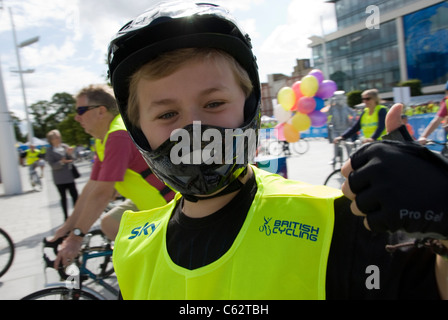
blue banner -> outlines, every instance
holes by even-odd
[[[318,137],[327,138],[328,136],[328,132],[327,125],[322,126],[324,127],[311,127],[307,130],[302,132],[300,132],[300,137],[303,138],[314,138]],[[277,139],[275,134],[274,132],[275,128],[270,128],[266,129],[261,129],[260,132],[260,137],[264,138],[265,139]]]

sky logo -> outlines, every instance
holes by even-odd
[[[137,227],[132,230],[131,232],[132,236],[128,237],[129,240],[135,239],[135,238],[140,236],[143,235],[148,237],[152,235],[160,224],[160,222],[156,225],[153,223],[149,224],[149,222],[148,222],[143,226]]]

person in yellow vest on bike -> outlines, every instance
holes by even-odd
[[[365,143],[372,142],[376,140],[381,140],[381,137],[386,133],[385,124],[385,120],[387,112],[387,108],[379,103],[378,91],[375,89],[364,90],[362,94],[362,100],[366,106],[358,121],[355,123],[340,136],[335,138],[333,142],[336,144],[341,140],[345,140],[351,137],[361,130],[363,137],[362,142]]]
[[[40,158],[39,156],[40,154],[40,150],[35,147],[34,145],[30,145],[30,147],[26,152],[26,165],[29,166],[34,165],[32,164],[37,164]]]
[[[138,148],[154,173],[178,192],[174,200],[166,206],[137,213],[124,213],[113,252],[114,266],[123,299],[301,299],[406,297],[411,291],[427,298],[438,298],[433,262],[426,267],[426,262],[434,260],[434,255],[426,249],[411,250],[415,256],[389,254],[384,249],[389,233],[372,234],[362,227],[362,218],[351,215],[348,201],[339,190],[288,180],[249,165],[255,154],[261,115],[261,93],[256,60],[252,52],[250,38],[238,26],[227,10],[217,5],[181,1],[158,4],[124,26],[110,43],[108,59],[110,78],[124,123]],[[366,287],[366,268],[375,263],[382,272],[378,291]],[[416,271],[399,273],[405,267]],[[424,280],[417,277],[424,273]]]
[[[30,147],[26,152],[26,165],[29,166],[30,174],[30,176],[32,171],[37,170],[37,166],[41,168],[41,172],[40,176],[42,179],[44,172],[45,161],[42,158],[43,154],[44,156],[45,151],[43,152],[35,147],[34,145],[30,145]]]
[[[75,120],[79,122],[86,132],[95,138],[96,155],[89,180],[77,200],[73,212],[62,226],[56,232],[53,241],[68,234],[69,235],[64,241],[55,261],[55,266],[68,264],[70,260],[77,256],[84,236],[93,224],[100,216],[117,191],[126,199],[123,203],[113,208],[101,221],[102,230],[110,239],[114,239],[117,233],[121,217],[124,211],[129,210],[135,211],[159,207],[167,204],[174,196],[174,192],[153,175],[143,158],[131,140],[120,115],[111,88],[105,85],[91,85],[81,90],[76,97],[76,115]]]

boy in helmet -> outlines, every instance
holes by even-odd
[[[260,118],[260,85],[249,37],[241,31],[226,10],[214,5],[183,2],[156,6],[123,27],[110,45],[109,56],[110,77],[124,121],[134,141],[154,173],[178,192],[174,200],[163,208],[135,213],[130,211],[123,216],[114,249],[114,266],[124,299],[313,299],[336,298],[397,298],[410,297],[416,292],[428,298],[439,298],[432,253],[425,249],[415,249],[408,253],[391,256],[383,249],[389,238],[388,234],[374,235],[362,227],[362,218],[351,215],[349,209],[350,202],[339,190],[292,181],[260,170],[249,164],[255,153],[253,137],[257,135]],[[381,278],[380,290],[372,291],[365,284],[366,267],[376,262],[385,273]],[[399,277],[395,273],[404,269],[408,271]],[[423,273],[424,280],[413,281]],[[410,258],[411,264],[403,263]]]

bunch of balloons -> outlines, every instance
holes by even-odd
[[[327,121],[327,116],[320,111],[324,106],[324,100],[332,97],[337,88],[336,82],[329,80],[324,80],[324,76],[321,70],[315,69],[311,71],[299,81],[295,82],[291,87],[284,87],[280,89],[277,95],[277,100],[279,105],[274,108],[274,117],[280,122],[276,127],[279,140],[285,140],[291,143],[300,140],[300,131],[305,131],[311,127],[321,127],[325,125]]]

